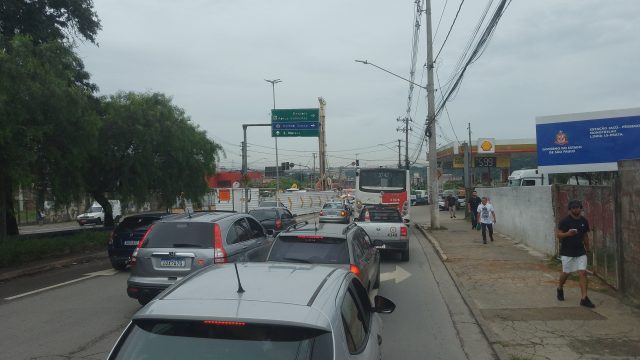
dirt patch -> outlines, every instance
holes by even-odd
[[[484,317],[489,320],[512,321],[543,321],[566,320],[582,320],[586,321],[593,320],[606,320],[607,318],[595,312],[582,307],[547,307],[545,308],[531,308],[509,309],[486,309],[480,310]]]

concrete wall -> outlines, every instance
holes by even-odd
[[[624,292],[637,302],[640,303],[640,197],[640,161],[635,160],[631,161],[621,161],[618,163],[619,167],[618,220],[618,232],[621,246],[622,266],[622,287]]]
[[[529,186],[523,187],[476,188],[480,197],[487,196],[494,207],[496,214],[497,221],[494,230],[519,241],[536,250],[551,256],[555,255],[556,251],[555,226],[555,220],[552,199],[552,186]]]

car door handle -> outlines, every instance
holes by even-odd
[[[382,339],[381,335],[377,334],[378,345],[382,345]]]

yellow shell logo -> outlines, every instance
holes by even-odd
[[[493,144],[489,141],[485,140],[485,142],[484,140],[480,146],[483,151],[489,151],[493,148]]]

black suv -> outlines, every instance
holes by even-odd
[[[293,226],[280,233],[275,240],[266,261],[341,265],[352,272],[357,276],[368,291],[374,288],[378,288],[380,284],[380,255],[375,246],[381,246],[382,242],[374,244],[366,232],[354,223],[347,226],[339,224],[326,223],[310,224],[306,220]]]
[[[119,270],[124,270],[128,264],[133,252],[136,248],[151,224],[158,220],[171,216],[175,216],[174,214],[162,213],[145,213],[128,216],[123,219],[116,227],[112,233],[108,243],[108,254],[113,268]]]
[[[296,223],[294,216],[288,209],[281,207],[259,207],[249,211],[249,214],[253,216],[263,225],[266,230],[273,230],[275,235],[281,231]]]

